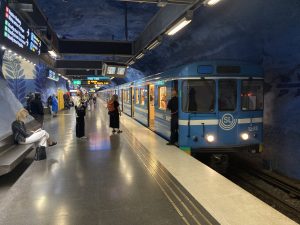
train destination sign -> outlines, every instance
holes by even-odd
[[[5,45],[11,45],[19,47],[21,49],[29,51],[37,55],[40,55],[41,51],[42,42],[41,41],[36,35],[33,31],[30,30],[30,29],[20,17],[18,17],[16,13],[1,1],[2,6],[1,7],[1,34],[0,36],[3,41]]]

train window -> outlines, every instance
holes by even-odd
[[[263,81],[261,80],[248,80],[246,81],[242,81],[241,103],[241,106],[243,111],[252,110],[263,110]]]
[[[141,105],[145,105],[145,90],[146,89],[142,88],[140,94],[141,92],[141,99],[140,97],[141,103]]]
[[[166,110],[167,106],[167,89],[164,85],[164,87],[159,87],[159,109]]]
[[[218,103],[219,111],[233,111],[236,109],[237,95],[237,84],[236,80],[220,80],[219,83],[219,90]]]
[[[130,95],[129,90],[126,90],[126,102],[129,103],[130,103]]]
[[[140,89],[136,88],[135,97],[136,95],[136,102],[134,103],[139,104],[139,90]]]
[[[184,81],[183,84],[182,98],[183,106],[183,111],[188,112],[206,113],[210,112],[214,112],[215,108],[215,81],[213,80],[190,80],[188,81]]]

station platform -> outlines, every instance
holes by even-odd
[[[297,224],[291,220],[253,196],[205,165],[173,146],[167,146],[165,140],[124,114],[121,117],[121,128],[124,133],[112,135],[108,126],[109,120],[105,105],[99,100],[97,104],[91,111],[87,111],[86,120],[86,133],[87,139],[77,139],[75,135],[75,113],[73,109],[59,113],[58,117],[45,122],[44,127],[59,144],[47,149],[48,159],[43,161],[34,161],[5,195],[1,195],[0,216],[0,224],[10,225],[42,225],[46,224],[73,225],[91,225],[95,224],[112,225],[141,225],[214,224],[258,225],[263,224],[282,225]]]

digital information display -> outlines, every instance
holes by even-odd
[[[126,71],[126,67],[118,67],[117,70],[117,75],[124,76],[125,76]]]
[[[116,73],[116,69],[118,69],[114,66],[108,66],[107,68],[107,72],[106,73],[110,75],[114,75]]]
[[[87,80],[91,80],[104,81],[110,80],[110,78],[109,77],[99,76],[97,77],[87,77]]]
[[[40,55],[41,51],[42,42],[41,41],[36,35],[34,32],[29,29],[29,28],[22,19],[18,17],[16,13],[11,9],[1,0],[1,19],[0,17],[1,25],[1,32],[0,36],[4,43],[5,44],[12,44],[22,49],[27,50],[35,54]]]
[[[59,81],[59,77],[58,74],[51,70],[49,70],[48,75],[48,77],[47,78],[55,81]]]
[[[120,77],[118,78],[124,77],[126,76],[127,68],[125,65],[119,65],[113,64],[103,63],[102,70],[102,74],[103,76],[116,77]]]
[[[107,85],[111,83],[110,81],[100,81],[92,80],[88,80],[86,81],[82,81],[82,85]]]

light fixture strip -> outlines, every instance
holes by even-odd
[[[135,63],[135,62],[136,61],[132,60],[127,64],[130,65],[131,65]]]
[[[184,17],[183,18],[179,20],[176,24],[167,31],[167,35],[171,36],[175,34],[187,25],[193,20],[189,19],[188,19]]]
[[[56,58],[57,58],[58,55],[57,54],[54,50],[49,50],[48,53],[49,53],[51,57]]]
[[[144,56],[144,53],[141,53],[135,58],[140,59]]]
[[[157,47],[161,42],[157,40],[156,40],[146,48],[148,49],[146,50],[151,50]]]
[[[222,0],[208,0],[206,3],[207,5],[212,6],[220,2]]]

